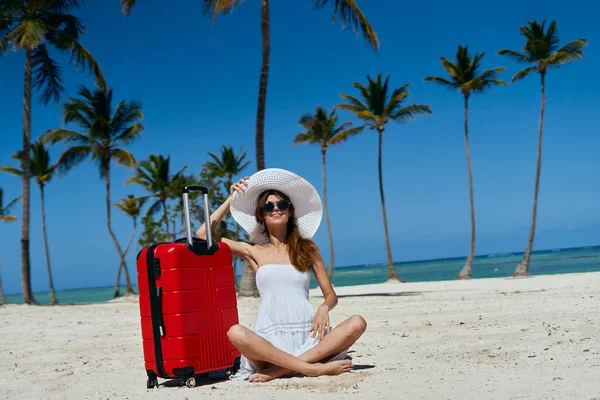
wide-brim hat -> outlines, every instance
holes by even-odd
[[[230,210],[234,219],[250,236],[250,241],[259,244],[265,244],[269,242],[269,237],[264,232],[264,228],[257,221],[255,215],[257,200],[260,194],[268,190],[277,190],[288,196],[294,208],[294,215],[296,219],[300,236],[306,238],[312,238],[318,229],[322,218],[322,204],[321,199],[317,191],[308,181],[296,174],[286,170],[277,168],[259,170],[248,179],[246,190],[242,193],[235,192],[232,194]]]

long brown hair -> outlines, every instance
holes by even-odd
[[[264,216],[263,205],[267,200],[270,195],[274,195],[286,201],[290,204],[289,210],[290,214],[287,225],[287,232],[286,237],[291,264],[300,272],[308,272],[314,263],[322,260],[320,252],[318,247],[311,239],[303,238],[300,235],[294,210],[294,206],[289,197],[283,193],[276,190],[268,190],[261,193],[258,197],[255,212],[255,216],[258,223],[263,226],[264,233],[269,235],[268,229],[266,225]]]

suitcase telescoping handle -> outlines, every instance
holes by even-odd
[[[182,189],[183,194],[184,212],[186,228],[186,234],[188,246],[191,248],[193,247],[193,240],[192,236],[190,212],[189,201],[189,192],[196,191],[201,191],[203,195],[203,203],[207,240],[207,249],[210,249],[214,245],[212,235],[210,219],[210,213],[208,201],[208,189],[205,187],[197,185],[187,185]]]

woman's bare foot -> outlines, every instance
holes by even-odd
[[[283,368],[275,365],[271,365],[271,366],[259,372],[255,373],[249,377],[249,382],[267,382],[272,380],[278,378],[282,377],[290,373],[290,371]]]
[[[353,368],[353,363],[349,360],[341,360],[337,361],[333,361],[325,363],[317,363],[313,364],[314,368],[314,373],[309,374],[309,376],[335,375],[339,375],[346,372],[350,372]]]
[[[268,382],[272,380],[277,378],[277,377],[273,375],[269,375],[266,370],[265,372],[259,373],[255,373],[250,376],[248,380],[250,382],[262,382],[260,383]]]
[[[308,376],[336,375],[339,375],[343,373],[350,372],[353,368],[353,363],[349,360],[342,360],[338,361],[333,361],[325,363],[317,363],[312,365],[315,367],[314,372]],[[268,382],[274,379],[287,375],[290,372],[278,366],[272,366],[259,373],[255,373],[249,377],[249,382]]]
[[[343,373],[350,372],[354,367],[353,363],[349,360],[341,360],[337,361],[333,361],[322,364],[318,364],[322,369],[321,375],[339,375]]]

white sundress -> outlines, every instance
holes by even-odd
[[[260,267],[256,274],[256,283],[261,299],[256,321],[256,333],[267,340],[277,348],[295,356],[299,356],[319,343],[317,337],[313,338],[310,330],[315,314],[315,310],[308,300],[309,296],[310,272],[298,272],[291,264],[267,264]],[[243,354],[240,360],[240,369],[229,379],[246,379],[258,370]],[[330,359],[337,360],[346,358],[347,350]]]

